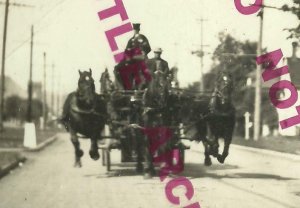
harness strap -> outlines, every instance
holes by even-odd
[[[80,109],[76,106],[77,107],[73,106],[72,105],[71,110],[72,110],[77,113],[84,114],[90,114],[98,116],[105,118],[108,117],[104,115],[97,112],[93,109],[89,110],[84,110]]]

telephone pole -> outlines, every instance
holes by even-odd
[[[256,76],[255,95],[255,100],[254,119],[254,135],[253,139],[256,141],[258,140],[260,136],[261,110],[261,77],[262,65],[257,64],[256,72]],[[262,55],[262,51],[263,31],[263,20],[264,10],[262,6],[260,13],[259,14],[260,21],[259,28],[259,36],[257,50],[257,56]]]
[[[51,83],[52,87],[51,85],[51,110],[53,116],[55,111],[54,104],[54,68],[55,66],[53,62],[52,65],[52,70]]]
[[[28,102],[27,117],[27,121],[30,123],[32,120],[32,84],[33,86],[32,79],[32,75],[33,59],[33,44],[34,28],[32,24],[31,29],[31,34],[30,51],[30,71],[29,75],[28,92]]]
[[[10,5],[14,6],[21,7],[32,7],[34,6],[24,4],[12,3],[10,4],[9,1],[10,0],[6,0],[5,3],[4,2],[0,2],[0,6],[2,4],[5,4],[4,23],[3,35],[2,48],[2,54],[1,73],[1,83],[0,102],[0,131],[3,131],[3,122],[4,108],[4,104],[5,86],[5,68],[6,50],[7,31],[8,21],[9,7]]]
[[[46,127],[47,110],[46,107],[47,109],[47,102],[46,81],[46,52],[44,52],[43,55],[44,64],[43,69],[44,67],[43,76],[43,86],[44,84],[43,89],[43,129],[47,128]]]
[[[204,91],[204,82],[203,73],[204,75],[203,70],[203,64],[204,66],[203,61],[204,54],[203,47],[204,47],[203,42],[203,22],[206,21],[207,21],[207,19],[203,19],[202,16],[200,20],[201,30],[201,36],[200,55],[201,65],[200,63],[201,67],[200,68],[201,78],[200,83],[201,81],[200,86],[200,91]]]
[[[200,90],[201,92],[204,91],[204,87],[203,70],[204,63],[203,62],[203,58],[205,54],[203,48],[209,45],[204,45],[203,42],[204,42],[203,38],[204,34],[204,27],[203,25],[204,21],[207,21],[207,19],[203,19],[201,16],[201,19],[196,19],[199,21],[200,21],[201,36],[200,41],[201,41],[200,44],[200,51],[196,50],[198,51],[192,51],[192,54],[196,54],[199,58],[200,56],[200,77],[201,75],[200,82]]]
[[[58,76],[56,76],[57,80],[57,86],[56,90],[57,88],[56,103],[56,115],[58,118],[60,111],[59,113],[60,107],[60,86],[61,84],[60,73],[55,74]]]
[[[4,101],[5,83],[5,64],[6,46],[7,28],[8,19],[9,5],[9,0],[6,0],[5,7],[4,24],[4,29],[2,51],[2,56],[1,73],[1,93],[0,116],[0,131],[4,130],[3,129],[3,124],[4,106]]]

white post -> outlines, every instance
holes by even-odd
[[[248,130],[252,127],[253,123],[251,122],[250,121],[250,114],[251,113],[247,112],[244,114],[245,120],[245,139],[248,140],[249,140],[250,136],[250,131]]]
[[[36,132],[35,125],[33,122],[27,122],[25,123],[24,140],[24,144],[23,142],[24,147],[31,148],[36,148],[37,146]]]

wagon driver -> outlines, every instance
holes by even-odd
[[[140,23],[135,23],[134,25],[133,23],[134,35],[128,42],[126,48],[126,50],[129,50],[137,48],[140,49],[142,54],[138,56],[134,56],[135,59],[140,60],[144,60],[148,58],[147,56],[151,49],[148,39],[144,35],[140,34]]]

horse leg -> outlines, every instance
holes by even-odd
[[[137,133],[135,139],[136,146],[135,144],[136,149],[137,157],[136,172],[138,173],[142,173],[144,169],[144,167],[142,163],[143,159],[143,146],[144,146],[142,138],[144,136],[139,133]]]
[[[142,148],[141,148],[144,154],[144,160],[145,164],[144,173],[144,179],[151,179],[155,174],[155,172],[153,162],[153,157],[150,151],[150,139],[145,135],[143,135],[143,141]],[[145,126],[148,126],[150,120],[149,115],[146,115],[145,124]]]
[[[204,155],[205,155],[205,159],[204,162],[205,166],[211,166],[212,164],[212,162],[210,156],[210,148],[207,142],[203,140],[203,143],[202,141],[205,150]]]
[[[204,153],[205,157],[204,162],[205,166],[211,166],[212,164],[211,157],[210,159],[211,151],[211,146],[209,140],[210,135],[211,137],[210,125],[209,127],[207,123],[204,124],[201,122],[197,124],[197,129],[198,133],[200,136],[200,142],[201,140],[205,151]]]
[[[217,160],[221,163],[223,164],[225,160],[229,153],[229,147],[231,143],[231,139],[233,138],[230,137],[225,137],[224,140],[224,146],[222,154],[218,154]]]
[[[147,142],[143,149],[144,149],[145,155],[144,154],[145,161],[144,178],[145,179],[151,179],[155,174],[155,172],[153,164],[152,156],[150,152],[150,149],[147,147],[149,147],[148,142]]]
[[[215,139],[216,140],[212,141],[211,148],[211,153],[214,157],[218,157],[219,155],[219,137],[215,135],[214,139],[215,137]]]
[[[98,151],[98,142],[97,144],[98,138],[94,136],[92,136],[90,140],[91,140],[91,146],[89,151],[90,157],[94,160],[98,160],[100,157],[100,155]]]
[[[79,159],[83,156],[84,152],[80,149],[80,144],[78,138],[76,134],[76,132],[71,132],[71,141],[74,146],[75,150],[75,160],[74,167],[80,167],[82,166],[81,159]]]

